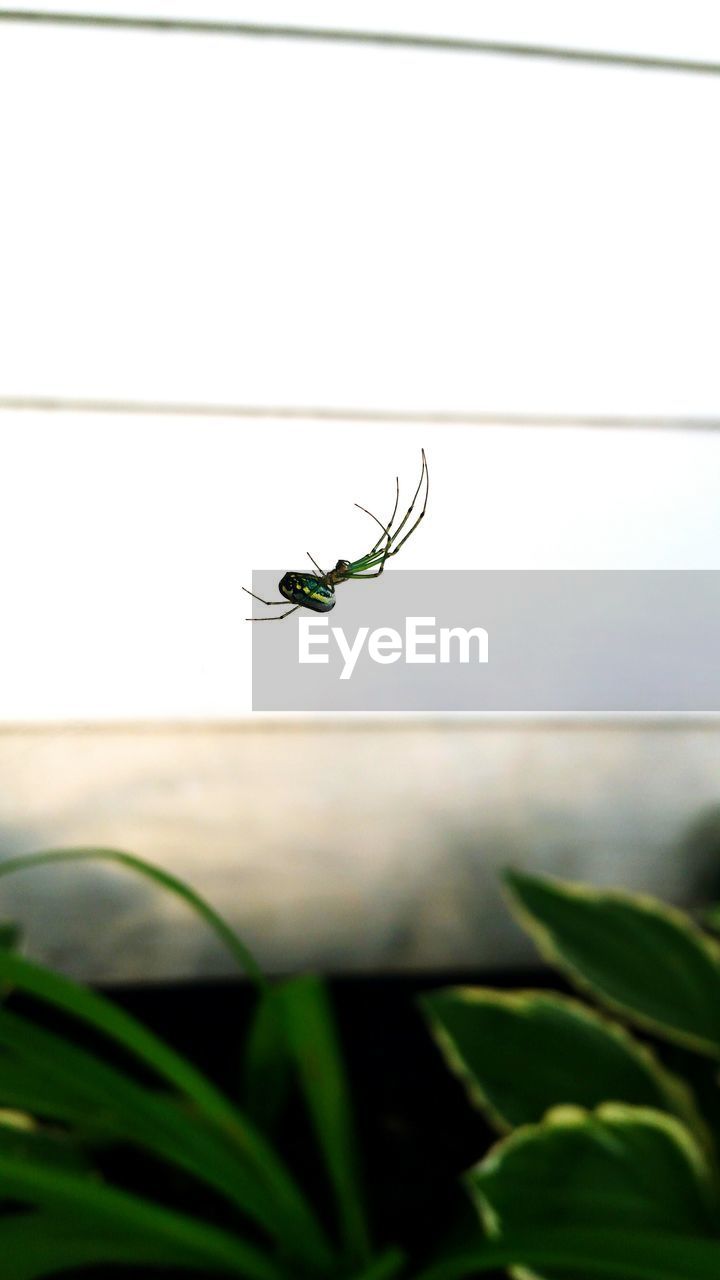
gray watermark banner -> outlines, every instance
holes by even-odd
[[[720,713],[720,571],[406,571],[390,569],[377,579],[347,582],[336,588],[336,607],[322,615],[303,608],[281,620],[253,624],[253,711],[457,711],[525,713]],[[277,586],[283,571],[254,572],[253,591],[268,600],[280,599]],[[266,617],[285,610],[253,603],[255,616]]]

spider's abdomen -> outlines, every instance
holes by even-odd
[[[324,613],[330,611],[335,605],[335,589],[316,576],[300,572],[289,572],[284,575],[279,584],[279,591],[284,598],[293,603],[317,612]]]

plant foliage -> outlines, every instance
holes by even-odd
[[[663,1061],[663,1041],[706,1059],[720,1058],[720,946],[686,916],[650,900],[512,872],[505,877],[509,903],[546,958],[574,983],[585,999],[544,991],[505,992],[482,987],[433,991],[422,998],[422,1013],[447,1063],[498,1134],[498,1141],[464,1177],[467,1192],[477,1211],[476,1230],[461,1251],[449,1244],[424,1270],[411,1262],[413,1241],[375,1242],[368,1210],[352,1099],[327,989],[311,975],[271,984],[228,923],[188,885],[120,850],[58,850],[0,863],[0,876],[50,863],[103,858],[178,896],[211,928],[258,991],[236,1098],[227,1097],[197,1068],[108,999],[22,956],[16,926],[0,924],[0,1273],[5,1280],[81,1274],[86,1267],[122,1265],[142,1276],[187,1272],[265,1280],[454,1280],[508,1268],[515,1277],[576,1280],[602,1276],[631,1280],[717,1280],[720,1275],[720,1186],[715,1135],[688,1082]],[[292,1096],[302,1104],[328,1194],[322,1204],[300,1183],[277,1137],[279,1117]],[[139,1152],[159,1170],[155,1193],[117,1184],[108,1157],[117,1148]],[[220,1216],[172,1206],[174,1179],[185,1179],[225,1208]]]
[[[538,991],[503,992],[485,988],[446,989],[422,999],[428,1023],[447,1062],[502,1137],[467,1178],[487,1237],[512,1252],[515,1275],[581,1279],[594,1275],[681,1277],[691,1280],[720,1271],[720,1185],[714,1136],[687,1082],[662,1063],[659,1050],[638,1039],[627,1024],[699,1055],[717,1057],[720,1043],[720,948],[687,915],[647,898],[510,872],[504,881],[511,909],[535,941],[543,957],[600,1008],[562,994]],[[594,1234],[597,1248],[579,1255]]]

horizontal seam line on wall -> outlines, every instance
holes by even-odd
[[[228,22],[213,20],[90,14],[62,11],[0,9],[0,21],[17,24],[141,31],[159,34],[183,34],[256,38],[367,46],[389,49],[399,48],[427,52],[490,56],[586,64],[637,70],[674,72],[710,76],[720,75],[720,64],[713,61],[531,44],[463,37],[353,29],[338,29],[289,25]]]
[[[429,730],[513,730],[624,731],[691,730],[720,732],[720,713],[599,713],[594,716],[581,713],[528,715],[523,713],[439,713],[435,716],[420,713],[395,713],[316,715],[299,712],[289,716],[281,712],[256,714],[234,720],[178,720],[19,721],[0,723],[0,742],[3,736],[45,736],[105,734],[122,736],[139,735],[155,736],[171,734],[185,735],[273,733],[302,732],[373,732]]]
[[[126,400],[41,396],[0,396],[0,412],[90,413],[116,415],[234,418],[260,421],[276,419],[283,420],[433,425],[503,426],[536,426],[716,430],[720,429],[720,416],[664,415],[537,413],[473,410],[355,408],[344,406],[247,405],[193,402]]]

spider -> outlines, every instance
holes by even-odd
[[[268,607],[279,606],[289,602],[293,606],[282,614],[247,618],[248,621],[282,620],[302,607],[324,614],[335,607],[335,587],[351,579],[374,578],[383,573],[386,560],[396,554],[419,525],[425,514],[429,489],[429,476],[425,453],[423,448],[420,479],[410,506],[396,528],[392,529],[399,502],[399,478],[396,478],[396,499],[392,515],[387,526],[365,507],[355,504],[378,524],[382,532],[370,551],[356,561],[340,559],[330,571],[324,572],[308,552],[309,557],[318,575],[297,571],[286,572],[277,586],[283,600],[265,600],[243,587],[243,591]],[[400,535],[410,519],[425,481],[423,509],[398,542]]]

